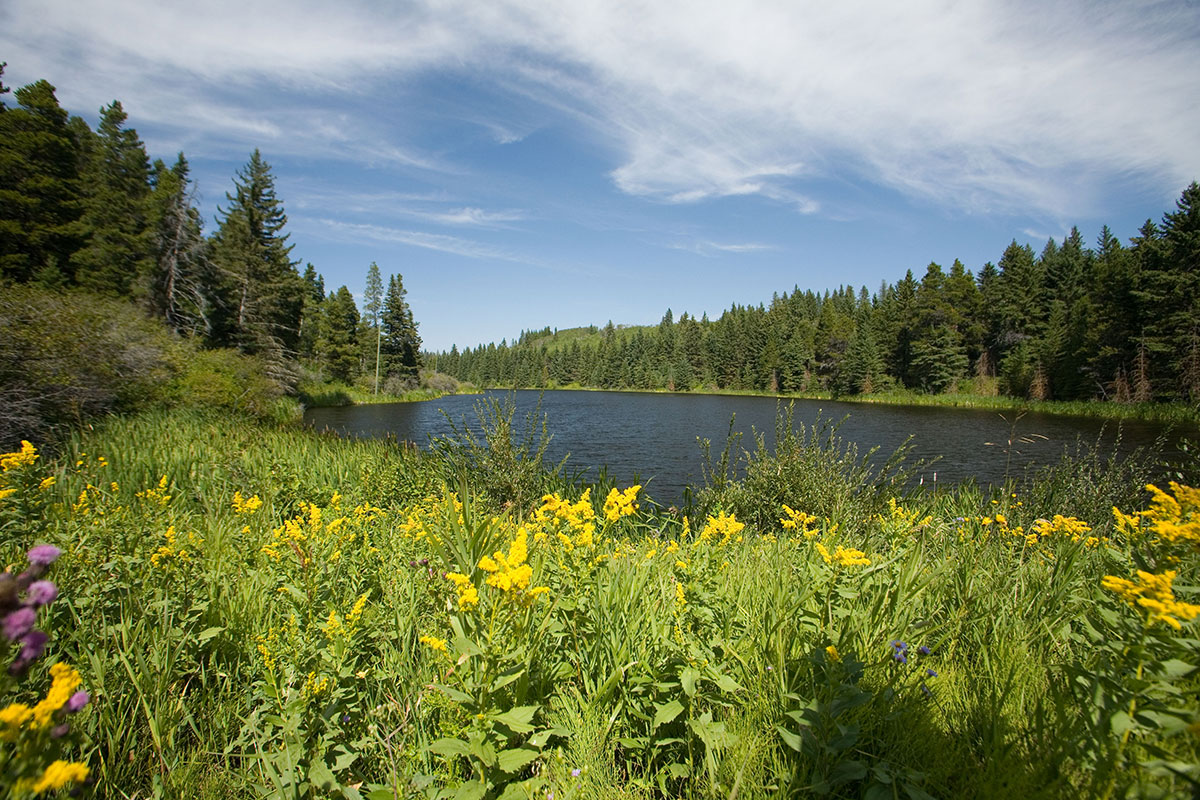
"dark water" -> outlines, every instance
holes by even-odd
[[[744,434],[740,447],[752,449],[751,429],[764,433],[771,443],[779,404],[774,398],[573,391],[521,391],[488,393],[499,399],[514,398],[516,411],[514,427],[523,432],[525,417],[540,404],[552,437],[546,460],[552,466],[568,456],[567,469],[593,471],[603,464],[622,487],[636,480],[646,485],[646,492],[663,504],[678,503],[684,486],[702,484],[702,455],[697,439],[711,439],[714,459],[725,445],[731,417],[735,419],[734,430]],[[911,459],[940,459],[919,474],[925,485],[955,483],[972,479],[982,485],[1004,481],[1013,412],[1006,413],[1007,421],[994,411],[933,407],[878,405],[796,400],[793,421],[810,426],[819,419],[838,421],[847,416],[838,433],[844,439],[858,444],[860,455],[877,446],[882,460],[912,436]],[[421,445],[452,432],[446,414],[461,427],[464,421],[474,424],[480,396],[451,396],[428,402],[310,409],[304,416],[309,425],[345,434],[372,437],[392,436]],[[1056,462],[1065,448],[1102,441],[1106,451],[1127,455],[1139,446],[1152,447],[1167,426],[1141,422],[1123,422],[1117,442],[1117,423],[1031,413],[1017,421],[1016,435],[1047,437],[1015,446],[1008,471],[1018,478],[1029,465]],[[1172,445],[1179,435],[1170,432],[1166,441]]]

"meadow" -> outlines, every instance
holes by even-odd
[[[1150,457],[1111,463],[1083,453],[1006,488],[905,491],[903,454],[875,470],[831,428],[781,430],[773,446],[716,455],[686,509],[661,509],[641,501],[638,486],[590,485],[541,463],[544,431],[484,402],[478,426],[422,451],[390,441],[341,439],[242,417],[181,409],[110,418],[68,436],[54,454],[26,446],[1,458],[0,515],[5,664],[0,707],[0,784],[15,798],[78,790],[102,798],[710,798],[1195,797],[1200,783],[1199,505],[1195,453],[1184,452],[1165,481]]]

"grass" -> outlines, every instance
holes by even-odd
[[[1145,463],[1070,459],[1029,484],[987,494],[968,488],[934,494],[897,494],[828,428],[801,432],[752,451],[743,482],[711,474],[684,515],[623,507],[605,491],[541,467],[537,420],[514,442],[511,408],[485,407],[479,436],[448,439],[432,452],[183,410],[115,419],[70,438],[57,458],[5,463],[0,555],[21,570],[28,547],[50,542],[64,551],[49,571],[60,597],[38,617],[52,642],[25,678],[7,677],[5,702],[36,702],[46,689],[45,664],[74,664],[93,699],[55,746],[90,768],[97,797],[612,798],[1193,796],[1200,769],[1196,625],[1183,602],[1196,601],[1199,510],[1182,489],[1176,506],[1143,491]],[[0,782],[45,766],[33,742],[45,732],[22,728],[0,746]],[[1180,629],[1123,598],[1168,597]],[[1153,594],[1136,570],[1155,577],[1175,572],[1173,588]],[[1110,506],[1151,513],[1117,527]]]

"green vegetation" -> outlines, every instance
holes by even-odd
[[[1149,220],[1126,247],[1105,226],[1094,249],[1087,248],[1077,228],[1060,243],[1052,239],[1037,256],[1030,247],[1011,243],[995,264],[987,263],[974,273],[957,260],[948,270],[932,262],[918,281],[910,270],[898,283],[885,283],[875,292],[847,286],[821,293],[797,288],[773,297],[769,306],[733,306],[714,321],[666,312],[659,325],[526,331],[511,346],[506,342],[437,354],[439,369],[480,386],[544,388],[575,385],[609,389],[743,391],[788,394],[829,393],[839,397],[952,393],[1037,401],[1105,401],[1120,404],[1176,403],[1195,414],[1200,400],[1200,309],[1196,243],[1200,238],[1200,184],[1191,183],[1159,225]]]
[[[67,786],[86,766],[95,796],[284,797],[797,797],[1192,796],[1200,776],[1200,713],[1196,642],[1200,496],[1185,487],[1143,491],[1152,464],[1138,459],[1115,464],[1079,453],[1025,485],[985,494],[971,488],[936,494],[897,494],[903,454],[876,472],[828,426],[781,435],[773,449],[756,444],[732,481],[734,447],[714,456],[691,507],[678,514],[638,505],[638,487],[584,486],[540,462],[546,437],[535,414],[523,424],[495,402],[481,405],[479,435],[458,432],[427,454],[392,442],[342,439],[183,408],[109,420],[64,441],[56,459],[25,448],[4,457],[0,506],[3,558],[20,569],[34,544],[62,550],[50,573],[59,597],[36,612],[50,640],[0,707],[0,782],[45,778],[51,757],[31,744],[46,731],[11,703],[32,707],[47,693],[49,664],[71,664],[92,701],[78,712],[47,711],[68,727],[56,773]],[[1185,451],[1177,477],[1195,484],[1200,465]]]

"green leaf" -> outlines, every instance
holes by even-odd
[[[454,800],[480,800],[486,795],[486,785],[481,782],[471,782],[460,786],[454,796]]]
[[[201,631],[196,637],[199,643],[203,643],[216,636],[225,630],[225,628],[221,626],[213,626]]]
[[[730,675],[722,675],[717,678],[716,683],[721,690],[728,693],[734,693],[742,690],[742,688]]]
[[[685,764],[674,762],[666,767],[666,770],[672,778],[684,778],[690,776],[690,768]]]
[[[496,722],[503,724],[515,733],[531,733],[535,727],[530,723],[539,709],[538,705],[516,707],[494,718]]]
[[[507,773],[514,773],[535,759],[539,754],[537,750],[522,748],[515,748],[502,751],[497,756],[497,764],[500,769]]]
[[[1125,712],[1121,711],[1114,714],[1110,721],[1111,730],[1113,734],[1119,736],[1123,735],[1128,731],[1138,726],[1131,717]]]
[[[830,778],[834,785],[838,785],[861,780],[867,776],[867,766],[864,762],[856,760],[850,760],[838,763],[831,772]]]
[[[496,692],[524,675],[526,670],[523,667],[506,674],[499,675],[492,683],[490,687],[491,692]]]
[[[470,753],[467,743],[459,739],[449,738],[442,738],[428,746],[428,751],[444,756],[457,755],[467,757]]]
[[[339,787],[337,781],[334,775],[324,763],[320,761],[316,761],[308,768],[308,780],[314,786],[326,791]]]
[[[680,684],[685,694],[689,697],[694,697],[696,693],[696,683],[700,676],[698,671],[691,667],[685,667],[681,673],[680,678]]]
[[[432,687],[440,691],[452,700],[460,704],[469,704],[473,703],[473,698],[469,695],[461,691],[448,686],[437,684]]]
[[[496,762],[496,753],[493,745],[485,739],[473,738],[469,744],[470,753],[489,768],[494,766]]]
[[[656,711],[652,725],[652,730],[657,729],[660,725],[671,722],[675,719],[683,712],[684,708],[682,704],[676,699],[664,704],[655,704]]]
[[[798,734],[792,732],[781,726],[776,725],[776,729],[784,743],[796,752],[802,752],[803,742],[802,737]]]

